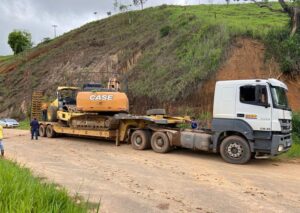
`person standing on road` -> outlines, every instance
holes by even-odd
[[[4,155],[4,147],[2,142],[3,138],[3,128],[1,124],[0,126],[0,143],[1,157],[5,156]]]
[[[193,129],[197,129],[198,127],[198,123],[193,116],[191,119],[191,128]]]
[[[39,123],[35,117],[31,122],[30,124],[31,128],[31,140],[32,140],[34,139],[34,135],[36,140],[38,140],[38,139]]]

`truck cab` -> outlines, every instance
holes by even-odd
[[[291,136],[292,124],[291,126],[292,113],[289,107],[286,93],[288,89],[284,83],[275,79],[268,79],[266,80],[246,80],[220,81],[216,83],[214,101],[212,126],[213,136],[213,151],[221,153],[222,157],[233,163],[236,161],[248,160],[249,154],[243,159],[245,152],[251,152],[251,156],[258,158],[269,156],[274,156],[286,151],[290,148],[292,143]]]

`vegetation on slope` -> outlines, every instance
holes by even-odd
[[[130,74],[135,80],[130,81],[130,90],[134,95],[143,96],[157,97],[161,100],[171,101],[185,96],[191,92],[201,81],[216,71],[226,56],[226,52],[232,39],[238,36],[247,36],[260,39],[265,39],[271,29],[281,28],[287,24],[287,19],[284,15],[278,14],[275,15],[266,9],[262,9],[252,4],[243,5],[216,5],[212,6],[206,5],[186,7],[169,7],[156,9],[151,13],[158,13],[163,9],[169,16],[168,21],[162,26],[161,30],[168,26],[170,31],[166,36],[159,38],[157,43],[150,49],[146,51],[144,56]]]
[[[203,5],[182,7],[178,6],[163,6],[116,15],[106,19],[90,23],[53,40],[39,45],[35,48],[0,63],[0,111],[18,117],[23,117],[30,104],[30,95],[33,90],[43,90],[48,97],[54,96],[57,85],[71,85],[99,79],[99,74],[88,75],[86,71],[99,71],[103,73],[100,80],[107,81],[108,72],[118,72],[123,83],[128,90],[132,104],[136,104],[131,99],[149,98],[152,103],[161,103],[174,101],[190,94],[201,84],[202,80],[215,72],[226,58],[231,42],[236,36],[244,36],[261,39],[265,38],[269,31],[286,26],[289,18],[283,14],[272,13],[266,8],[259,8],[253,4],[242,4],[238,5]]]
[[[79,212],[88,212],[88,208],[86,204],[78,204],[68,196],[67,192],[63,189],[59,189],[56,185],[52,184],[42,183],[39,179],[32,176],[29,170],[25,168],[21,168],[16,164],[6,160],[0,158],[0,212],[70,212],[74,213]]]
[[[294,77],[300,74],[300,34],[298,33],[291,37],[290,34],[289,29],[285,28],[281,29],[276,29],[269,32],[267,36],[267,39],[265,39],[267,48],[267,53],[270,57],[275,56],[276,60],[280,63],[281,69],[283,73],[288,74]]]

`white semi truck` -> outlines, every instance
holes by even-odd
[[[86,116],[86,121],[83,120],[81,126],[73,126],[63,122],[40,122],[40,135],[50,137],[66,134],[66,135],[89,136],[115,140],[116,144],[127,141],[131,143],[133,148],[139,150],[147,149],[151,147],[155,152],[164,153],[170,151],[172,147],[183,147],[189,149],[220,153],[223,159],[227,162],[235,164],[243,164],[247,162],[252,158],[259,158],[277,155],[286,151],[291,147],[292,143],[291,132],[292,128],[291,123],[292,116],[287,99],[287,86],[282,82],[275,79],[270,79],[266,80],[243,80],[221,81],[217,82],[215,88],[213,114],[211,125],[212,129],[181,129],[176,125],[185,122],[185,117],[166,116],[162,110],[151,110],[146,115],[114,114],[113,119],[115,124],[114,128],[102,129],[88,126],[90,116]],[[101,100],[101,105],[111,100]],[[59,113],[68,113],[63,111]]]
[[[173,130],[165,130],[168,134],[172,141],[173,146],[183,147],[197,150],[210,151],[216,153],[220,153],[222,157],[226,162],[236,164],[243,164],[247,162],[252,158],[264,158],[277,155],[282,153],[288,151],[292,144],[292,139],[291,135],[292,125],[291,126],[292,113],[289,107],[286,93],[288,89],[284,83],[275,79],[269,79],[267,80],[243,80],[221,81],[217,82],[215,88],[213,111],[213,118],[211,124],[212,128],[209,130],[184,130],[173,133]],[[165,144],[160,141],[159,144]]]
[[[221,81],[216,83],[214,101],[212,127],[212,148],[214,152],[220,152],[222,156],[227,162],[234,163],[245,163],[252,157],[274,156],[286,151],[291,147],[292,141],[291,135],[292,125],[291,126],[292,113],[289,107],[286,93],[288,89],[284,83],[275,79],[269,79],[267,80],[247,80]]]

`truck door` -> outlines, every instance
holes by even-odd
[[[271,131],[271,115],[272,111],[271,104],[270,92],[267,85],[239,85],[237,88],[236,114],[236,119],[241,119],[247,122],[251,126],[253,130],[262,131]]]

